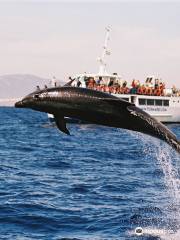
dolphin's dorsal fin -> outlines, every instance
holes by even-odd
[[[63,132],[68,135],[70,135],[70,133],[66,126],[66,122],[64,118],[64,116],[58,115],[54,115],[55,122],[59,130]]]

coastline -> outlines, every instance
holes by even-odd
[[[0,107],[13,107],[16,101],[20,100],[22,98],[15,98],[7,99],[3,98],[5,99],[0,99]]]

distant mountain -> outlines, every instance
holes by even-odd
[[[34,91],[35,90],[37,85],[41,86],[42,88],[45,84],[49,84],[50,79],[44,79],[34,75],[26,74],[16,74],[14,75],[6,75],[0,76],[0,99],[9,98],[15,98],[22,97],[29,93]]]

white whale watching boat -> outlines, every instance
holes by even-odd
[[[102,53],[101,57],[98,59],[100,64],[99,70],[99,74],[87,74],[87,73],[75,75],[72,79],[71,86],[89,88],[94,89],[99,91],[103,91],[130,102],[134,103],[138,107],[145,111],[158,120],[162,122],[171,123],[180,123],[180,90],[172,89],[166,89],[161,80],[156,78],[153,76],[148,77],[143,85],[139,86],[136,80],[133,81],[137,83],[133,86],[129,87],[126,81],[123,81],[122,77],[115,73],[113,74],[108,74],[106,70],[106,66],[105,57],[110,54],[110,52],[107,47],[108,42],[109,38],[110,29],[106,27],[106,35]],[[78,122],[78,120],[67,118],[67,122]],[[48,114],[49,119],[53,121],[53,115]]]

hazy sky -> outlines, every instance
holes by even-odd
[[[28,73],[48,78],[54,75],[60,79],[64,79],[71,74],[85,72],[98,72],[98,64],[97,59],[100,55],[103,45],[106,26],[111,26],[111,38],[109,44],[112,53],[108,60],[108,72],[117,72],[124,78],[128,80],[135,78],[139,79],[143,81],[147,75],[154,75],[160,77],[170,84],[175,83],[180,88],[180,3],[176,2],[130,2],[83,2],[70,1],[66,2],[40,1],[17,1],[0,1],[0,74]]]

